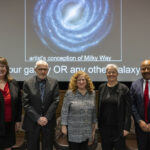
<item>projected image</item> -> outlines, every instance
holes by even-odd
[[[25,61],[33,62],[39,59],[43,59],[49,62],[64,62],[67,58],[67,62],[85,62],[114,61],[122,61],[122,0],[31,0],[25,0]]]
[[[109,33],[111,29],[113,21],[113,12],[111,8],[108,0],[38,0],[34,8],[34,18],[33,22],[35,31],[38,36],[43,44],[49,49],[55,53],[60,53],[60,51],[65,51],[74,53],[85,52],[90,47],[92,47],[100,43]]]
[[[48,62],[49,66],[48,75],[62,82],[69,81],[71,76],[78,71],[83,71],[89,74],[92,80],[92,81],[101,82],[106,81],[105,69],[105,65],[115,63],[119,68],[119,81],[133,81],[140,78],[140,63],[149,56],[150,40],[150,21],[149,17],[150,11],[149,7],[150,5],[150,0],[80,0],[0,0],[0,16],[1,20],[0,27],[0,46],[1,56],[7,58],[10,68],[11,75],[18,81],[23,81],[35,75],[34,68],[35,62],[42,59]]]

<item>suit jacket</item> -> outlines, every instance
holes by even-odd
[[[45,116],[48,120],[48,124],[44,127],[47,128],[53,128],[55,127],[56,119],[56,110],[59,100],[59,92],[58,83],[56,80],[49,77],[46,78],[46,82],[44,96],[43,101],[43,103],[41,99],[39,86],[36,75],[30,79],[24,82],[23,89],[23,104],[25,112],[25,114],[23,124],[23,129],[28,130],[33,130],[40,125],[37,124],[38,119],[42,116]]]
[[[12,122],[14,126],[15,124],[15,122],[20,122],[21,120],[22,105],[21,100],[21,94],[20,89],[16,81],[14,80],[10,80],[12,81],[8,81],[9,88],[11,97],[12,115]],[[2,93],[0,91],[0,135],[4,135],[5,133],[5,129],[4,122],[5,124],[4,117],[4,98]]]
[[[131,106],[130,95],[128,87],[121,83],[118,83],[118,86],[116,90],[117,95],[118,111],[118,129],[121,136],[123,132],[123,130],[127,130],[128,131],[130,130],[131,122]],[[101,101],[102,99],[104,94],[105,88],[106,90],[107,83],[103,83],[105,84],[100,85],[99,89],[99,93],[98,110],[98,125],[100,130],[101,126],[101,121],[99,115],[100,117]]]
[[[144,100],[143,85],[143,78],[139,79],[138,80],[133,82],[131,86],[130,92],[132,101],[132,111],[133,117],[135,121],[136,125],[138,124],[139,120],[145,120],[144,113]],[[150,110],[148,110],[149,115],[150,117]]]

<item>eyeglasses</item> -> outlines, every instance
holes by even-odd
[[[0,68],[5,68],[7,66],[5,65],[0,65]]]
[[[36,70],[41,71],[48,71],[48,68],[39,68]]]
[[[143,67],[142,66],[141,71],[147,71],[145,70],[150,71],[150,66],[146,66],[148,67]]]
[[[81,82],[82,80],[82,82],[86,80],[87,79],[77,79],[77,82]]]
[[[114,74],[113,75],[118,73],[115,71],[108,72],[110,71],[106,72],[107,76],[108,75]]]

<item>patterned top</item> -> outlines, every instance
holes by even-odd
[[[67,125],[68,127],[68,140],[71,142],[75,142],[79,143],[87,140],[88,138],[91,142],[92,138],[92,124],[97,122],[96,116],[95,97],[95,91],[91,94],[88,93],[88,92],[84,95],[83,95],[78,91],[75,93],[74,93],[70,90],[69,89],[65,95],[65,96],[61,113],[61,124],[63,125]]]

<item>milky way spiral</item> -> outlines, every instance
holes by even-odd
[[[109,2],[109,0],[38,0],[34,8],[34,29],[40,39],[44,45],[56,52],[56,50],[51,47],[51,43],[54,43],[59,51],[75,52],[82,52],[87,50],[88,48],[98,44],[108,35],[112,27],[113,15]]]

